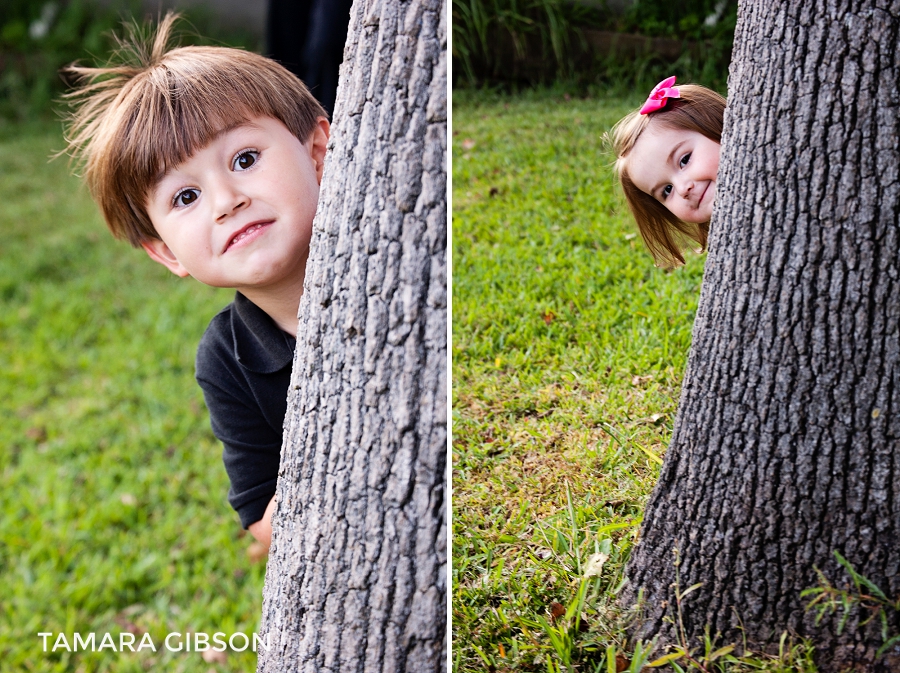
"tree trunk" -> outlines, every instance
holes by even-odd
[[[260,637],[270,638],[268,651],[261,647],[258,671],[398,671],[442,671],[446,656],[446,320],[446,8],[442,0],[357,0],[353,7],[303,298],[278,487],[272,546],[268,562]]]
[[[836,586],[856,590],[834,556],[835,550],[895,601],[900,591],[900,349],[898,342],[900,252],[900,4],[896,2],[819,0],[786,3],[748,0],[740,5],[710,248],[679,412],[659,483],[646,510],[639,543],[628,568],[631,601],[644,589],[645,620],[636,635],[678,641],[667,615],[676,620],[674,547],[680,555],[679,588],[703,584],[683,600],[684,628],[695,644],[707,625],[725,641],[771,644],[787,629],[813,638],[821,670],[900,670],[897,647],[876,658],[882,639],[879,618],[863,626],[867,612],[854,609],[842,634],[837,633],[839,610],[817,627],[799,592],[819,584],[816,567]],[[886,611],[889,635],[900,633],[897,613]]]

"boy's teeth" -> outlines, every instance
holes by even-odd
[[[251,227],[237,235],[232,241],[232,245],[238,242],[248,235],[262,226],[262,225],[258,224]]]

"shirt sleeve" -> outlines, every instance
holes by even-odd
[[[275,432],[253,404],[235,394],[234,389],[227,391],[209,381],[198,378],[210,415],[211,424],[214,434],[223,444],[223,460],[230,482],[228,501],[238,514],[244,528],[261,519],[271,498],[275,495],[279,466],[282,437],[280,432]]]
[[[261,519],[271,498],[275,495],[280,461],[283,422],[287,404],[286,399],[290,378],[290,364],[269,373],[250,370],[236,357],[231,314],[226,310],[214,318],[198,346],[196,365],[196,378],[203,391],[213,432],[223,445],[223,459],[230,482],[228,501],[237,512],[244,528]]]

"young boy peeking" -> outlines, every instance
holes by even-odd
[[[77,80],[67,138],[70,153],[79,161],[86,182],[114,236],[126,240],[180,277],[191,276],[205,284],[236,289],[235,300],[212,319],[198,347],[195,376],[202,387],[215,435],[222,441],[224,462],[231,484],[228,497],[243,525],[267,548],[271,538],[271,523],[298,315],[329,130],[324,110],[295,76],[268,58],[236,49],[217,47],[168,48],[174,14],[161,21],[154,37],[144,42],[134,30],[116,57],[120,62],[101,68],[70,66],[66,71]]]

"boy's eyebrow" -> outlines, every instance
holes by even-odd
[[[213,142],[222,136],[238,128],[244,127],[253,128],[260,128],[259,125],[248,119],[248,120],[237,121],[220,129],[210,136],[205,146]],[[169,168],[158,172],[152,184],[157,186],[164,179],[166,175],[173,167]],[[194,149],[190,156],[195,152],[203,147]]]
[[[244,127],[256,129],[262,128],[250,118],[246,120],[238,121],[217,131],[208,141],[211,142],[232,131],[238,128]]]

